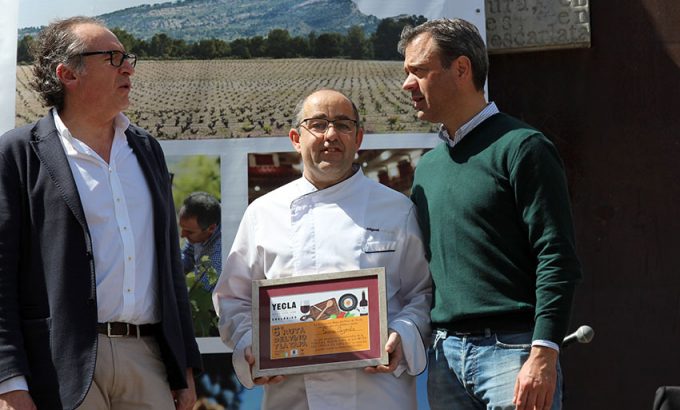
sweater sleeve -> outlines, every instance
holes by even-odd
[[[559,345],[567,331],[575,287],[581,277],[581,268],[576,255],[573,225],[566,178],[561,160],[555,147],[546,137],[539,133],[535,133],[522,141],[511,161],[510,174],[518,211],[525,226],[531,248],[536,259],[536,296],[534,340],[539,339],[552,341]]]

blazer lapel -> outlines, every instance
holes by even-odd
[[[58,189],[67,205],[73,213],[77,220],[87,232],[87,224],[82,206],[73,175],[53,120],[51,111],[49,114],[41,119],[32,130],[33,134],[30,144],[40,161],[47,170],[50,177]]]

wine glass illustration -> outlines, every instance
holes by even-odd
[[[309,316],[310,308],[310,303],[308,299],[303,299],[300,306],[300,310],[303,315],[300,319],[301,321],[305,321],[309,319],[313,319],[310,314]]]
[[[304,314],[305,314],[309,313],[310,309],[310,304],[309,300],[305,299],[306,300],[303,300],[300,306],[300,311]]]

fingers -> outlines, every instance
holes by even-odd
[[[279,375],[275,376],[267,377],[266,376],[258,377],[253,379],[253,381],[256,385],[277,384],[284,381],[285,380],[285,376]]]
[[[279,375],[275,376],[267,377],[265,376],[253,378],[253,382],[257,385],[277,384],[285,380],[285,376]],[[252,353],[252,346],[247,346],[244,351],[245,358],[250,366],[251,374],[252,377],[252,367],[255,362],[255,358]]]
[[[385,350],[389,355],[389,361],[387,365],[380,365],[372,367],[363,368],[365,372],[370,374],[383,373],[389,373],[394,372],[403,358],[403,348],[402,350],[400,335],[396,332],[391,332],[388,337],[388,340],[385,345]]]
[[[252,349],[251,346],[249,346],[245,348],[244,352],[245,358],[248,364],[252,366],[255,362],[255,358],[252,353]]]
[[[193,406],[196,401],[196,395],[195,390],[193,386],[193,378],[188,388],[179,390],[172,391],[172,395],[174,400],[175,408],[178,410],[192,410]]]
[[[392,353],[401,342],[400,336],[399,333],[395,332],[391,332],[389,335],[388,340],[386,343],[385,347],[385,351],[388,353]]]
[[[516,410],[549,410],[551,407],[553,398],[547,386],[534,383],[524,384],[518,379],[515,384],[515,391],[513,399],[513,402],[516,406]]]
[[[539,409],[543,409],[547,410],[551,409],[552,406],[553,396],[549,394],[546,394],[542,402],[542,407],[538,404],[541,402],[537,402],[537,407]]]

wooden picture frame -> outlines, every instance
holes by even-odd
[[[252,283],[253,351],[255,362],[252,371],[254,377],[294,374],[346,369],[388,364],[388,355],[384,349],[387,338],[387,311],[385,277],[385,271],[383,267],[368,269],[266,280],[257,280]]]

